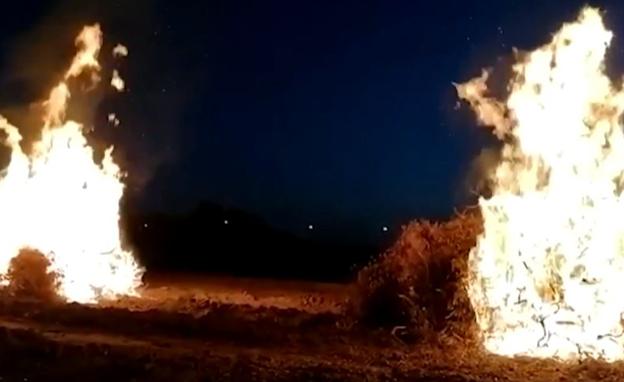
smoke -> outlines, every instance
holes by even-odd
[[[488,135],[480,134],[479,139],[482,144],[480,151],[470,162],[467,173],[463,179],[463,185],[461,199],[467,198],[469,203],[475,202],[478,196],[490,197],[492,190],[492,180],[496,169],[501,159],[502,145],[507,138],[502,136],[498,137],[496,131],[484,126],[478,125],[471,113],[465,113],[469,108],[462,107],[462,111],[457,118],[461,118],[463,124],[467,120],[471,121],[471,126],[479,129]],[[510,93],[509,83],[514,76],[513,65],[518,61],[523,61],[528,53],[513,47],[511,53],[497,57],[496,63],[487,69],[487,78],[485,82],[488,96],[498,99],[507,99]],[[457,105],[468,106],[467,103],[456,101]],[[457,92],[454,97],[458,96]]]
[[[483,148],[477,156],[472,160],[466,180],[466,188],[474,195],[489,197],[491,193],[492,179],[498,163],[499,165],[501,153],[499,148]]]

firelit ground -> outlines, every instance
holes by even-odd
[[[624,380],[624,365],[587,362],[564,365],[551,361],[503,358],[485,354],[478,349],[460,343],[445,347],[424,342],[405,344],[388,330],[362,326],[342,308],[351,288],[345,285],[226,279],[199,279],[181,276],[161,277],[149,279],[142,297],[96,306],[43,303],[39,301],[13,298],[5,294],[0,300],[0,376],[2,381],[126,381],[412,381],[535,381]]]

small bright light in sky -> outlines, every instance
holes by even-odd
[[[309,226],[308,224],[308,229],[311,230],[315,229],[314,228],[314,227],[311,223]]]
[[[147,222],[146,224],[145,222],[143,226],[145,227],[143,228],[145,228],[149,227],[148,226]]]
[[[227,219],[223,221],[224,225],[228,225],[229,223],[229,222]]]
[[[388,227],[387,226],[383,226],[382,229],[383,232],[387,232],[388,231]]]

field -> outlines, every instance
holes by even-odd
[[[47,303],[4,295],[0,300],[0,376],[2,381],[98,380],[171,381],[379,381],[529,381],[624,380],[624,367],[591,361],[564,365],[551,361],[503,358],[485,354],[477,347],[458,341],[445,345],[425,339],[406,342],[390,329],[361,324],[345,306],[354,289],[349,285],[215,278],[198,279],[185,276],[161,276],[149,277],[141,297],[95,306]]]

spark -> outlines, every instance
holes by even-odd
[[[120,125],[120,121],[117,117],[115,113],[109,113],[108,116],[108,122],[114,125],[115,127]]]
[[[114,70],[113,73],[111,80],[111,86],[120,92],[124,90],[125,86],[125,82],[124,81],[117,70]]]
[[[121,44],[117,44],[113,49],[113,56],[116,57],[124,57],[128,56],[128,48],[125,46]]]

